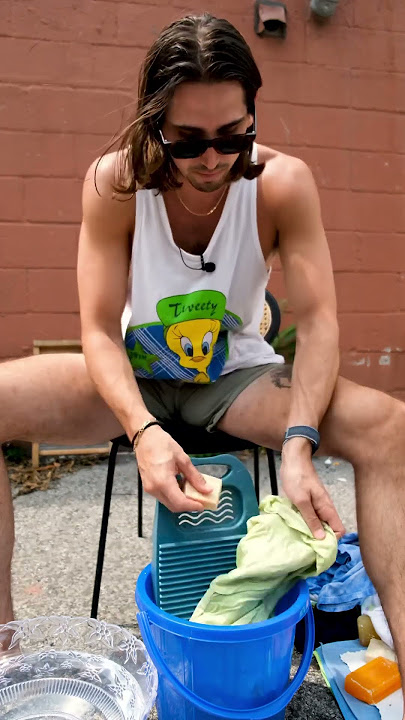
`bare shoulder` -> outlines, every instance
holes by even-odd
[[[280,152],[265,146],[259,145],[258,161],[264,163],[265,167],[261,176],[262,194],[265,201],[270,203],[274,207],[279,206],[283,206],[290,201],[296,201],[299,197],[312,192],[315,188],[315,184],[311,171],[304,161],[297,157]]]
[[[318,192],[311,172],[308,166],[299,158],[285,154],[264,146],[259,146],[258,162],[264,163],[265,167],[258,179],[258,224],[264,257],[270,257],[276,248],[284,244],[284,239],[289,236],[297,227],[301,229],[309,223],[318,226],[320,221],[320,208]]]
[[[319,211],[319,200],[318,193],[312,173],[304,161],[296,157],[282,153],[264,146],[259,146],[258,160],[264,163],[265,167],[259,179],[259,196],[264,214],[270,213],[275,219],[277,226],[282,222],[297,215],[297,210],[301,207],[311,211]]]
[[[117,192],[116,188],[119,181],[122,164],[122,157],[116,151],[101,156],[94,161],[87,170],[83,185],[83,213],[84,217],[89,215],[96,216],[106,222],[119,223],[120,229],[128,226],[128,233],[132,230],[135,218],[135,198],[133,194],[124,194]]]

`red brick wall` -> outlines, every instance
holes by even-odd
[[[164,24],[190,11],[209,10],[232,21],[249,41],[265,78],[258,109],[260,140],[302,157],[312,167],[320,189],[324,219],[333,257],[339,306],[343,372],[348,376],[405,398],[405,165],[405,4],[400,0],[341,0],[334,17],[322,25],[309,15],[309,0],[286,0],[289,15],[287,40],[256,38],[253,29],[253,0],[172,0],[164,4],[159,0],[83,0],[79,2],[15,0],[0,4],[0,338],[0,357],[14,357],[31,352],[32,339],[78,338],[79,328],[75,268],[80,209],[81,180],[86,168],[121,122],[122,109],[133,102],[138,68],[144,52]],[[282,281],[277,267],[271,284],[277,295],[283,297]]]

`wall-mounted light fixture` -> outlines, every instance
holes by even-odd
[[[255,0],[254,13],[254,27],[256,34],[262,37],[285,37],[287,29],[287,10],[284,3],[274,0]]]
[[[321,17],[330,17],[334,14],[339,1],[340,0],[311,0],[310,5],[311,10],[316,14]]]

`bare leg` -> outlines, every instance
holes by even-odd
[[[13,618],[11,595],[11,564],[14,539],[14,523],[11,493],[3,457],[0,449],[0,545],[1,549],[0,554],[0,622],[7,622]]]
[[[57,354],[32,357],[0,364],[0,444],[14,439],[65,444],[86,444],[106,441],[123,433],[119,422],[98,394],[88,376],[83,356],[78,354]],[[13,511],[9,484],[3,457],[0,450],[0,624],[10,621],[13,616],[10,586],[10,571],[14,538]]]
[[[345,459],[353,464],[355,472],[358,527],[363,560],[367,571],[378,592],[391,629],[399,662],[404,688],[405,684],[405,435],[405,405],[378,391],[360,386],[340,377],[329,408],[320,427],[322,442],[320,454],[331,454]],[[238,397],[219,423],[219,429],[276,449],[280,449],[287,420],[290,393],[286,367],[284,380],[280,382],[279,369],[258,379]]]
[[[339,454],[340,445],[348,448],[347,454],[355,469],[358,530],[364,565],[378,593],[391,629],[402,677],[402,685],[405,689],[405,452],[405,408],[404,404],[378,392],[350,384],[349,390],[351,398],[350,406],[345,408],[347,396],[346,389],[338,385],[333,403],[325,420],[329,440],[331,444],[331,454]],[[346,436],[348,423],[342,422],[343,415],[348,416],[351,412],[352,417],[350,422],[352,437]],[[335,443],[331,441],[336,430]]]

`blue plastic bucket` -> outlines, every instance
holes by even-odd
[[[150,564],[139,575],[136,587],[136,601],[140,611],[137,616],[143,640],[159,674],[157,705],[159,720],[212,720],[212,717],[234,720],[264,720],[268,718],[283,720],[286,707],[303,681],[310,665],[314,644],[314,621],[306,583],[300,580],[278,603],[274,617],[264,622],[237,626],[211,626],[182,620],[163,611],[155,604]],[[294,679],[290,683],[290,671],[296,624],[305,617],[306,638],[301,663]]]

